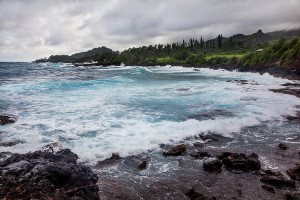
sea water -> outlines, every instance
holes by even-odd
[[[167,66],[148,67],[132,66],[114,66],[104,67],[100,66],[80,67],[71,64],[35,63],[0,63],[0,115],[9,115],[17,118],[16,123],[0,127],[0,142],[19,141],[16,146],[0,146],[0,151],[8,151],[20,153],[24,153],[41,149],[45,145],[56,142],[63,147],[68,148],[79,155],[80,161],[94,163],[109,157],[115,152],[123,156],[133,155],[157,149],[162,144],[176,144],[180,141],[202,134],[216,134],[233,138],[239,135],[247,137],[247,141],[264,142],[265,138],[276,137],[290,132],[299,133],[299,126],[290,127],[282,125],[285,120],[284,116],[294,116],[300,103],[297,97],[285,94],[275,93],[269,90],[283,88],[282,84],[293,82],[285,79],[275,78],[267,74],[232,72],[224,70],[199,69]],[[264,126],[278,130],[272,137],[269,132],[258,130]],[[248,80],[246,84],[231,80]],[[254,129],[250,127],[259,127]]]

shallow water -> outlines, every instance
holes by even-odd
[[[9,151],[22,153],[37,150],[50,143],[57,142],[64,147],[67,147],[79,155],[81,161],[93,164],[108,157],[113,153],[118,153],[122,156],[136,155],[142,153],[160,151],[160,144],[174,144],[184,141],[191,144],[195,135],[212,133],[234,138],[231,147],[246,147],[247,143],[262,145],[282,140],[287,135],[300,133],[298,124],[287,124],[283,116],[296,114],[296,106],[300,104],[299,99],[290,95],[274,93],[268,89],[282,88],[281,84],[287,83],[292,81],[273,77],[267,74],[263,75],[249,73],[231,72],[223,70],[202,69],[195,72],[193,68],[173,67],[168,66],[160,67],[141,67],[131,66],[121,67],[117,66],[105,67],[76,67],[70,64],[0,63],[0,114],[9,114],[18,118],[16,123],[0,127],[0,142],[21,141],[17,146],[7,147],[0,146],[0,151]],[[248,80],[250,84],[241,84],[237,82],[227,82],[231,80]]]

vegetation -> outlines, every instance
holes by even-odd
[[[286,32],[276,32],[265,34],[260,30],[253,34],[248,36],[239,34],[225,39],[221,34],[214,39],[205,41],[201,36],[200,39],[192,38],[186,41],[173,43],[144,46],[137,48],[131,48],[127,49],[122,52],[114,51],[106,47],[96,48],[89,51],[75,54],[70,56],[64,55],[59,55],[51,56],[47,59],[42,59],[36,61],[38,62],[89,62],[94,61],[102,65],[118,65],[121,63],[128,65],[176,65],[190,65],[194,66],[207,65],[230,65],[253,66],[276,65],[282,65],[286,66],[295,65],[299,62],[300,44],[298,37],[288,41],[283,38],[274,43],[274,39],[280,35],[287,34]],[[289,39],[292,34],[299,34],[299,31],[293,31],[288,33]],[[270,46],[268,42],[272,43]]]

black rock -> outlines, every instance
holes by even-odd
[[[274,193],[275,191],[274,187],[269,185],[262,185],[261,187],[265,190],[269,192]]]
[[[66,199],[87,199],[98,200],[99,198],[98,193],[99,189],[97,185],[98,177],[89,167],[77,163],[78,156],[68,149],[64,149],[56,153],[52,153],[39,151],[25,154],[13,154],[9,157],[0,161],[0,178],[1,182],[0,193],[0,199],[55,199],[59,200]]]
[[[241,153],[237,153],[223,152],[219,157],[219,159],[221,159],[225,167],[229,170],[235,172],[236,170],[246,172],[259,170],[261,167],[260,162],[258,158],[257,154],[253,153],[247,156],[245,154]]]
[[[285,195],[285,199],[288,200],[300,200],[300,192],[296,192],[290,193],[292,192],[287,192]]]
[[[204,143],[197,142],[192,144],[195,145],[193,146],[200,148],[204,148]]]
[[[138,168],[141,170],[146,169],[147,165],[147,161],[142,161],[139,166]]]
[[[216,159],[215,160],[207,161],[203,162],[204,171],[205,170],[211,172],[221,172],[222,170],[222,162],[220,160]]]
[[[191,189],[184,195],[189,196],[187,197],[191,200],[216,200],[216,198],[214,197],[206,197],[202,194],[196,191],[194,190],[196,189]]]
[[[200,158],[211,157],[211,155],[207,152],[194,152],[190,154],[190,156],[196,158]]]
[[[275,172],[270,170],[266,170],[265,173],[266,174],[263,174],[260,180],[261,181],[268,184],[272,185],[278,188],[283,187],[289,187],[294,188],[295,186],[295,182],[291,180],[286,179],[281,172]]]
[[[163,153],[164,156],[179,156],[183,155],[183,154],[186,150],[186,146],[183,144],[176,146],[172,148],[168,151]]]
[[[300,180],[300,165],[297,166],[297,167],[287,170],[287,173],[291,178],[296,180]]]
[[[120,154],[112,153],[112,157],[111,155],[110,160],[118,160],[122,158],[118,155]]]
[[[285,144],[280,143],[278,146],[280,149],[285,150],[288,148]]]
[[[4,125],[13,123],[17,120],[14,118],[9,116],[1,115],[0,116],[0,125]]]

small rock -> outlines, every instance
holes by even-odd
[[[199,192],[195,191],[195,189],[191,189],[184,195],[189,196],[187,197],[191,200],[216,200],[216,198],[214,197],[206,197]]]
[[[147,165],[147,161],[142,161],[139,166],[138,168],[141,170],[146,169]]]
[[[291,178],[296,180],[300,180],[300,165],[297,166],[297,167],[287,170],[287,173]]]
[[[285,150],[288,148],[285,144],[280,143],[278,146],[280,149]]]
[[[194,152],[190,154],[190,156],[196,158],[200,158],[211,157],[211,155],[207,152]]]
[[[183,155],[183,154],[186,150],[186,146],[183,144],[176,146],[172,148],[168,151],[163,153],[164,156],[179,156]]]
[[[14,123],[16,120],[13,118],[9,116],[0,115],[0,125],[4,125]]]
[[[108,159],[113,160],[118,160],[122,158],[118,155],[120,154],[112,153],[112,156]]]
[[[245,172],[251,171],[255,171],[260,169],[261,168],[259,159],[258,158],[257,154],[253,153],[247,156],[245,154],[241,153],[237,153],[223,152],[219,157],[219,159],[221,159],[226,168],[231,171],[237,170]]]
[[[265,174],[263,174],[261,179],[259,180],[261,181],[268,184],[272,185],[279,188],[282,187],[289,187],[294,188],[295,186],[295,181],[289,180],[285,178],[281,172],[276,172],[269,170],[264,170]]]
[[[265,190],[269,192],[274,193],[275,191],[274,187],[269,185],[262,185],[261,187]]]
[[[212,160],[203,162],[204,171],[205,170],[211,172],[221,172],[222,170],[222,162],[220,160],[216,159],[214,160]]]

